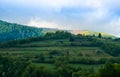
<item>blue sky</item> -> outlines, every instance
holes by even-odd
[[[91,30],[103,32],[109,33],[118,36],[120,36],[120,0],[0,0],[0,20],[3,20],[16,23],[23,24],[36,27],[44,27],[55,28],[64,29],[83,30]]]

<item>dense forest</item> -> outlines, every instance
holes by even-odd
[[[41,28],[37,28],[31,27],[26,26],[13,23],[10,23],[3,21],[0,20],[0,41],[13,40],[26,38],[30,37],[34,37],[43,36],[42,29]]]

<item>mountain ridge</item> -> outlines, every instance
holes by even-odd
[[[105,37],[107,37],[116,38],[113,36],[105,33],[92,31],[88,30],[63,30],[55,28],[40,28],[32,27],[25,25],[18,24],[16,23],[12,23],[1,20],[0,21],[0,41],[5,41],[14,40],[27,38],[32,37],[36,37],[43,36],[48,32],[55,32],[59,30],[63,31],[67,31],[73,34],[80,34],[91,35],[95,34],[97,37],[98,33],[100,33]]]

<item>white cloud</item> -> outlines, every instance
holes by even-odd
[[[106,3],[108,0],[0,0],[0,2],[7,3],[12,5],[16,5],[21,7],[25,6],[24,7],[32,8],[36,8],[34,9],[38,8],[46,10],[47,10],[51,11],[50,10],[58,12],[60,12],[62,8],[80,7],[84,8],[82,7],[87,7],[93,9],[97,9],[91,13],[88,12],[88,15],[93,17],[90,18],[100,18],[105,16],[107,10]],[[86,14],[86,12],[84,15],[85,18]]]
[[[119,18],[112,20],[112,21],[104,26],[104,30],[106,30],[106,32],[110,33],[119,37],[120,37],[120,18]]]
[[[58,28],[60,26],[56,23],[47,21],[35,19],[31,19],[26,25],[35,27],[39,27],[40,29],[40,27],[45,28]]]

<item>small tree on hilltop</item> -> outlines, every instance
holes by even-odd
[[[98,35],[99,38],[102,38],[102,36],[100,32]]]

